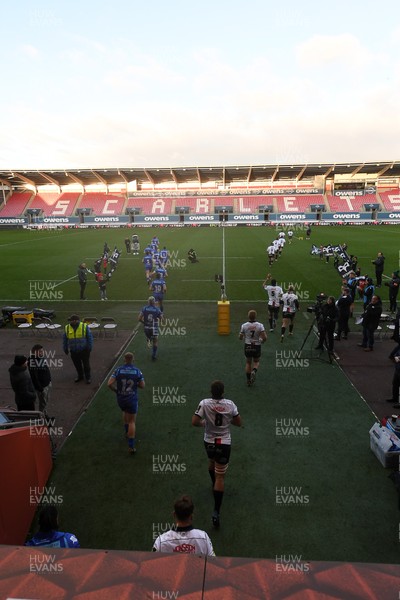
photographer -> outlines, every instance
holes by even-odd
[[[316,311],[317,322],[319,333],[319,342],[315,349],[323,349],[324,342],[326,342],[329,354],[333,352],[335,326],[338,319],[338,310],[335,304],[335,299],[333,296],[329,296],[326,303],[319,302],[320,305]],[[319,296],[322,298],[322,294]]]
[[[343,333],[343,339],[347,340],[349,329],[348,323],[351,313],[351,309],[353,302],[349,289],[344,286],[341,297],[337,300],[336,305],[338,309],[338,324],[337,339],[339,342]]]
[[[374,294],[370,303],[366,308],[363,314],[363,339],[361,344],[357,345],[365,349],[363,351],[372,351],[374,343],[374,333],[378,326],[382,311],[382,303],[380,297]]]

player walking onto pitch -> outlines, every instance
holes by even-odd
[[[283,342],[286,328],[289,326],[289,335],[293,335],[294,319],[296,313],[299,309],[299,304],[297,295],[294,292],[293,286],[289,286],[288,291],[282,295],[282,302],[283,306],[282,311],[282,318],[283,316],[281,331],[281,342]]]
[[[153,548],[153,552],[176,553],[184,553],[211,556],[215,556],[211,540],[206,532],[193,527],[193,517],[194,507],[193,502],[190,496],[184,495],[177,499],[174,504],[174,513],[175,527],[169,531],[165,532],[158,536],[154,543]]]
[[[159,325],[162,319],[163,314],[159,308],[155,306],[155,299],[153,295],[148,298],[148,304],[141,309],[138,320],[144,324],[144,332],[147,339],[148,347],[152,347],[152,360],[156,360],[156,357],[158,349],[158,345]]]
[[[128,439],[128,449],[131,454],[136,453],[136,416],[138,409],[138,388],[145,388],[145,382],[142,372],[133,364],[134,358],[134,354],[128,351],[124,357],[124,364],[116,369],[108,381],[108,386],[117,396],[117,401],[119,406],[123,413],[125,434]]]
[[[280,306],[280,301],[283,294],[283,290],[277,283],[276,279],[271,279],[271,274],[268,274],[263,284],[263,289],[267,292],[268,296],[268,308],[269,318],[270,332],[274,332],[278,318]],[[270,284],[268,283],[270,280]]]
[[[167,290],[165,282],[161,277],[157,277],[150,283],[150,289],[154,296],[156,303],[163,313],[163,300]]]
[[[275,260],[275,248],[272,242],[271,242],[267,248],[266,252],[268,253],[269,266],[272,266]]]
[[[247,381],[247,385],[250,386],[254,383],[259,365],[261,354],[261,344],[265,342],[267,338],[266,332],[263,324],[257,321],[257,314],[255,310],[250,310],[248,313],[248,321],[242,324],[239,335],[239,339],[245,341],[244,352],[246,359],[245,369]]]
[[[214,504],[214,510],[212,514],[212,521],[215,528],[220,526],[220,510],[224,493],[224,479],[228,466],[231,449],[231,441],[230,424],[240,427],[242,423],[237,406],[230,400],[224,398],[224,383],[218,380],[211,383],[211,398],[202,399],[192,418],[192,425],[198,427],[205,427],[204,440],[205,449],[209,460],[208,469],[213,484]]]

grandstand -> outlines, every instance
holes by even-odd
[[[65,216],[67,217],[72,215],[75,207],[81,195],[80,193],[73,193],[69,192],[61,193],[46,193],[42,192],[35,195],[26,208],[40,210],[46,216]],[[11,199],[13,201],[14,197],[13,195]]]
[[[350,212],[365,211],[365,205],[372,203],[380,204],[376,194],[361,195],[349,194],[344,195],[328,195],[327,198],[330,209],[333,212]]]
[[[120,194],[111,194],[98,192],[94,193],[90,192],[82,195],[78,204],[77,208],[84,207],[90,209],[93,214],[98,215],[115,215],[122,214],[126,198]]]
[[[18,193],[18,192],[10,196],[8,201],[6,201],[3,205],[0,213],[2,217],[19,217],[23,215],[26,208],[32,196],[32,192],[24,192]]]
[[[97,216],[102,219],[127,215],[170,216],[180,213],[203,216],[224,212],[243,216],[267,212],[279,215],[298,214],[309,215],[309,220],[314,220],[315,206],[322,206],[324,213],[360,213],[364,214],[374,206],[374,216],[378,218],[376,211],[398,211],[400,207],[400,162],[380,163],[305,165],[278,165],[200,168],[196,167],[153,169],[112,169],[60,171],[26,171],[22,172],[0,171],[0,180],[3,192],[3,201],[0,205],[0,218],[23,218],[31,210],[37,224],[41,218],[68,218],[78,214]]]
[[[234,212],[239,213],[256,213],[259,211],[259,207],[265,205],[266,203],[265,199],[258,196],[242,196],[236,197],[234,202],[235,206]],[[271,201],[268,197],[268,204],[272,204],[272,198]]]
[[[379,196],[384,209],[391,211],[400,210],[400,189],[398,188],[396,189],[392,189],[388,191],[379,191]]]
[[[310,205],[325,205],[324,198],[323,194],[316,194],[314,195],[306,195],[302,196],[292,195],[277,196],[272,198],[276,204],[277,208],[276,212],[280,213],[291,212],[311,212]]]
[[[132,197],[128,199],[125,209],[137,209],[140,213],[152,215],[150,214],[171,214],[174,212],[174,208],[175,198],[165,197]]]

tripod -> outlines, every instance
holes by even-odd
[[[300,351],[302,351],[314,327],[317,323],[317,317],[315,316],[310,326],[301,346]],[[335,357],[334,353],[328,350],[328,360],[330,364],[332,364]],[[322,356],[322,350],[319,355],[319,356],[315,358],[324,362],[328,362]],[[326,336],[326,332],[325,334],[323,344],[326,350],[328,347]]]

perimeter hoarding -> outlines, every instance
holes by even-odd
[[[287,223],[301,222],[306,223],[360,223],[373,221],[378,223],[387,222],[400,222],[400,212],[379,212],[375,215],[370,212],[304,213],[299,212],[288,212],[284,213],[268,213],[210,214],[173,215],[135,215],[134,220],[127,216],[86,216],[82,222],[79,217],[48,217],[36,218],[34,222],[30,223],[28,218],[22,217],[8,217],[0,218],[0,227],[28,227],[32,228],[63,227],[97,227],[106,226],[121,227],[125,226],[176,225],[218,224],[222,222],[233,224]]]

